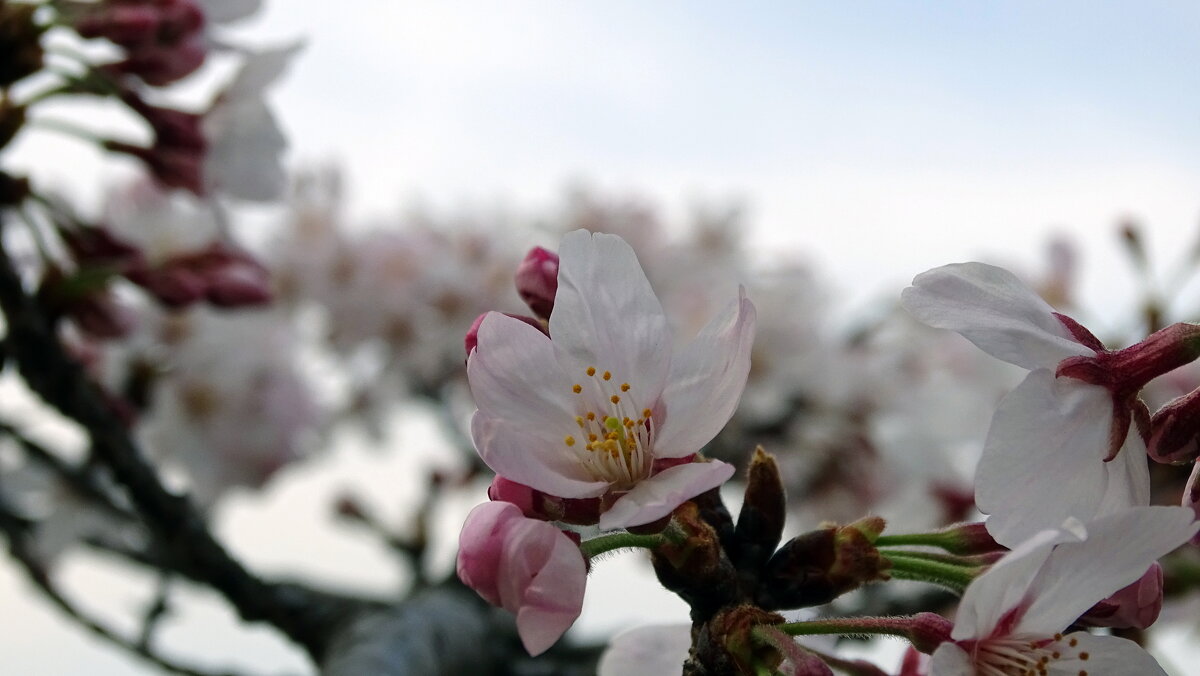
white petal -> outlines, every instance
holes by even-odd
[[[1038,634],[1052,634],[1065,628],[1094,604],[1142,576],[1154,561],[1187,541],[1200,526],[1193,522],[1194,514],[1187,508],[1158,506],[1130,509],[1094,520],[1087,524],[1087,539],[1080,542],[1065,542],[1054,549],[1030,589],[1035,599],[1017,626],[1017,631]]]
[[[204,133],[209,142],[204,168],[206,188],[237,198],[252,201],[269,201],[280,198],[283,194],[287,180],[281,157],[287,146],[287,141],[265,101],[258,99],[243,99],[238,101],[218,104],[205,117],[203,124]]]
[[[691,498],[724,483],[735,473],[733,465],[719,461],[689,463],[669,468],[639,483],[630,491],[616,501],[612,507],[601,515],[599,525],[602,530],[622,528],[649,523],[668,515],[677,507]]]
[[[663,419],[655,432],[654,453],[655,457],[682,457],[698,451],[720,431],[732,416],[740,400],[748,376],[756,322],[755,306],[745,297],[744,289],[739,289],[739,299],[731,303],[702,330],[692,342],[676,354],[672,362],[667,385],[662,395]]]
[[[221,98],[228,101],[237,101],[249,98],[261,98],[265,90],[275,84],[288,68],[291,62],[304,46],[302,41],[296,41],[284,46],[246,54],[240,69],[229,85],[221,93]]]
[[[1166,676],[1165,672],[1152,656],[1144,649],[1132,641],[1111,636],[1098,636],[1083,632],[1074,632],[1065,638],[1076,640],[1076,645],[1061,658],[1050,663],[1048,673],[1053,676],[1077,676],[1082,673],[1093,676]],[[1079,659],[1081,653],[1087,653],[1087,660]]]
[[[990,635],[1005,615],[1023,605],[1029,595],[1028,591],[1055,545],[1061,542],[1081,539],[1085,534],[1081,526],[1075,530],[1061,528],[1043,531],[1021,543],[967,587],[960,602],[951,636],[956,640],[983,638]]]
[[[477,406],[490,417],[501,419],[533,436],[550,442],[562,440],[563,436],[574,431],[575,409],[572,404],[572,381],[559,368],[551,342],[547,336],[526,323],[493,311],[487,315],[479,327],[477,347],[469,357],[467,367],[468,381]]]
[[[1053,308],[1010,272],[994,266],[973,262],[943,266],[918,275],[911,286],[903,291],[901,299],[905,309],[920,321],[931,326],[956,331],[986,352],[1002,360],[1030,369],[1055,367],[1061,360],[1072,356],[1091,355],[1095,352],[1074,340],[1064,326],[1052,314]]]
[[[987,528],[1000,544],[1012,546],[1040,531],[1058,526],[1070,515],[1085,522],[1117,506],[1122,496],[1141,496],[1137,478],[1130,476],[1131,459],[1126,458],[1104,463],[1112,411],[1111,395],[1103,388],[1067,378],[1056,378],[1048,369],[1035,370],[999,403],[991,424],[976,475],[976,501],[980,510],[990,515]]]
[[[670,367],[671,337],[663,311],[631,247],[618,237],[578,230],[564,236],[559,249],[560,262],[557,293],[549,325],[554,344],[559,350],[567,373],[593,366],[602,371],[611,371],[616,383],[628,382],[631,386],[631,395],[644,406],[651,406],[660,396]]]
[[[478,453],[485,463],[498,474],[506,478],[555,496],[571,498],[595,497],[605,493],[609,483],[594,480],[567,449],[551,445],[504,421],[490,417],[482,411],[477,411],[472,419],[471,434]]]
[[[947,642],[940,645],[933,654],[929,667],[929,676],[976,676],[975,670],[969,655],[957,645]]]
[[[682,674],[682,664],[687,659],[691,645],[691,625],[671,625],[636,627],[625,631],[614,637],[600,659],[596,676],[673,676]]]

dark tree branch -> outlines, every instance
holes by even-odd
[[[230,672],[212,672],[178,662],[155,653],[147,644],[127,639],[77,608],[64,596],[57,589],[34,553],[31,545],[30,524],[12,512],[4,502],[0,499],[0,530],[5,534],[12,558],[20,564],[30,580],[47,599],[75,622],[97,636],[171,673],[187,676],[235,676]]]
[[[94,457],[111,471],[115,479],[127,489],[133,506],[177,570],[189,578],[200,580],[223,595],[246,621],[265,621],[278,628],[319,660],[333,631],[354,608],[350,601],[297,586],[283,586],[267,583],[250,573],[217,542],[187,498],[169,493],[159,480],[156,472],[133,442],[126,428],[77,363],[68,356],[59,341],[53,325],[26,290],[6,251],[0,250],[0,304],[7,318],[7,351],[32,391],[61,413],[79,423],[90,437]]]

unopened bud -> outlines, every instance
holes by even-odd
[[[962,556],[983,555],[1007,551],[1004,547],[998,544],[987,530],[986,525],[981,522],[974,522],[949,527],[939,532],[938,546],[951,554]]]
[[[777,464],[773,456],[758,447],[755,451],[747,475],[747,488],[735,531],[737,540],[736,550],[730,554],[745,582],[756,578],[759,570],[773,554],[780,541],[786,516],[786,504],[783,485]]]
[[[514,280],[518,293],[522,299],[539,318],[548,319],[553,309],[558,283],[559,258],[557,254],[540,247],[534,247],[526,256],[518,268]]]
[[[1200,453],[1200,388],[1166,404],[1153,415],[1150,422],[1150,435],[1147,445],[1147,451],[1150,457],[1157,462],[1171,464],[1180,464],[1195,460]]]
[[[941,644],[950,640],[953,623],[943,616],[929,612],[924,612],[914,615],[911,619],[910,630],[908,637],[913,646],[922,653],[930,654]]]
[[[1154,562],[1142,577],[1098,603],[1077,620],[1086,626],[1122,628],[1146,629],[1156,621],[1161,610],[1163,602],[1163,571],[1159,562]]]
[[[880,517],[869,517],[851,525],[842,527],[831,526],[800,535],[784,544],[766,564],[761,585],[756,596],[759,606],[770,609],[800,608],[823,604],[868,582],[887,579],[891,565],[871,543],[882,531],[884,523]]]
[[[559,521],[576,525],[593,525],[598,522],[601,509],[601,502],[599,498],[563,498],[545,493],[501,476],[496,476],[488,489],[489,500],[513,503],[526,517],[548,521]]]
[[[1194,465],[1191,473],[1183,491],[1182,502],[1182,506],[1191,508],[1195,513],[1199,521],[1200,519],[1200,461],[1197,461]],[[1200,545],[1200,533],[1198,533],[1189,541],[1195,545]]]

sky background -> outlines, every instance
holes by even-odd
[[[1193,242],[1200,222],[1200,8],[1196,3],[974,2],[915,3],[499,2],[414,3],[371,0],[313,3],[276,1],[235,33],[262,44],[306,37],[307,47],[272,98],[292,141],[292,164],[335,161],[346,170],[351,218],[390,221],[414,198],[446,211],[497,205],[542,213],[560,204],[565,185],[580,181],[608,194],[638,193],[678,217],[697,204],[741,200],[748,207],[751,241],[764,260],[795,255],[811,261],[851,299],[894,294],[916,273],[945,263],[981,257],[1038,270],[1045,241],[1054,233],[1070,233],[1082,246],[1084,296],[1098,306],[1127,307],[1132,287],[1113,234],[1116,220],[1133,215],[1146,223],[1156,257],[1173,264]],[[264,570],[294,569],[382,586],[393,584],[381,552],[368,552],[345,536],[311,536],[312,525],[324,518],[309,502],[338,481],[363,481],[384,500],[395,487],[377,479],[390,471],[378,455],[370,463],[352,450],[287,476],[262,497],[235,501],[218,515],[222,534]],[[58,621],[52,609],[20,598],[23,582],[6,565],[0,568],[0,602],[21,624],[18,642],[10,629],[0,665],[13,673],[143,674]],[[181,651],[196,655],[196,634],[264,674],[304,663],[270,637],[246,637],[214,608],[176,632]],[[85,194],[109,175],[106,166],[73,143],[29,135],[13,158]],[[67,570],[79,590],[104,588],[98,606],[115,614],[138,606],[138,593],[91,564]],[[601,632],[636,621],[619,607],[585,611],[583,626]],[[615,586],[627,585],[623,564],[607,562]],[[656,605],[665,619],[682,608]]]

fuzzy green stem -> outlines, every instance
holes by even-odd
[[[961,566],[919,557],[906,552],[902,554],[894,551],[880,552],[892,564],[892,568],[888,571],[893,578],[926,582],[942,586],[960,595],[980,571],[978,568]]]
[[[936,532],[932,533],[921,533],[881,535],[873,542],[877,547],[900,546],[929,546],[943,548],[949,539],[949,534]]]
[[[859,636],[868,635],[887,635],[908,638],[911,633],[912,622],[910,618],[874,617],[870,618],[828,618],[817,620],[779,624],[772,627],[792,636],[821,635]]]
[[[621,532],[601,536],[584,541],[580,545],[581,552],[589,559],[604,553],[620,549],[633,548],[643,548],[652,549],[670,541],[664,534],[656,534],[642,535],[625,532]]]

